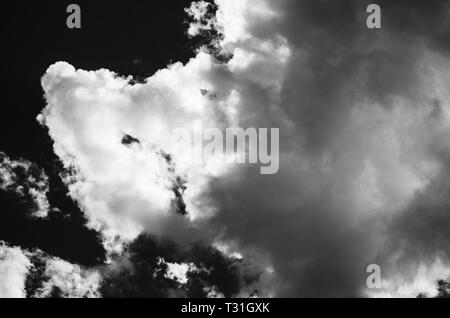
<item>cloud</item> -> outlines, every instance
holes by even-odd
[[[31,264],[26,255],[22,252],[20,248],[6,246],[4,242],[0,242],[0,298],[21,298],[25,297],[25,278]]]
[[[380,289],[368,291],[369,297],[398,298],[418,297],[419,295],[423,295],[427,297],[434,297],[438,296],[437,282],[443,278],[441,277],[450,277],[450,271],[447,261],[445,264],[441,261],[438,260],[433,262],[425,262],[421,264],[410,264],[406,266],[407,270],[405,276],[405,272],[401,273],[398,272],[390,273],[389,278],[384,280]]]
[[[86,269],[82,268],[78,265],[70,263],[49,255],[39,250],[30,251],[19,247],[11,247],[0,241],[0,298],[21,298],[30,297],[37,298],[60,297],[82,298],[87,297],[99,297],[99,290],[101,279],[100,273],[94,269]]]
[[[44,171],[30,162],[25,160],[13,160],[7,156],[2,152],[0,152],[0,190],[6,192],[11,192],[17,195],[22,200],[28,202],[31,215],[38,218],[43,218],[47,217],[50,209],[50,205],[47,198],[47,194],[49,191],[48,178]]]
[[[58,63],[49,68],[42,81],[49,103],[42,116],[55,142],[55,151],[67,166],[74,166],[80,173],[70,186],[71,195],[76,198],[95,228],[106,226],[104,233],[111,232],[110,237],[120,234],[123,239],[134,239],[144,228],[155,234],[163,234],[171,228],[183,228],[187,235],[190,225],[188,221],[171,212],[172,202],[176,197],[172,190],[173,182],[170,167],[162,154],[167,153],[173,156],[178,175],[194,180],[186,191],[186,197],[195,197],[205,182],[208,172],[198,168],[187,167],[177,155],[177,144],[171,144],[168,132],[179,127],[189,127],[193,119],[202,119],[214,123],[222,120],[223,115],[212,112],[205,98],[200,93],[201,88],[212,89],[207,80],[201,78],[201,73],[213,66],[210,57],[204,54],[184,66],[179,63],[157,73],[145,84],[129,85],[127,79],[121,78],[106,70],[94,72],[77,71],[66,63]],[[120,142],[126,133],[141,140],[141,144],[128,148]],[[190,215],[200,217],[198,209],[190,205]]]
[[[132,242],[141,232],[168,236],[182,245],[200,240],[232,246],[242,257],[260,265],[259,270],[266,272],[259,287],[269,295],[286,296],[358,296],[366,294],[366,266],[371,263],[381,264],[386,295],[413,295],[418,289],[399,290],[396,285],[408,286],[438,263],[442,269],[448,266],[447,245],[448,141],[450,122],[448,49],[443,39],[448,39],[449,25],[443,17],[449,6],[440,0],[427,8],[425,17],[416,24],[413,19],[424,7],[420,2],[393,1],[380,3],[383,11],[383,29],[370,31],[365,25],[365,1],[312,1],[217,0],[216,17],[209,14],[206,3],[194,5],[188,11],[194,21],[189,30],[191,36],[212,32],[213,41],[186,64],[174,63],[138,84],[105,69],[94,71],[79,70],[63,61],[49,67],[41,80],[48,105],[38,119],[48,127],[58,157],[75,172],[68,181],[71,196],[85,213],[91,226],[101,231],[111,250],[117,242]],[[280,169],[277,175],[260,175],[254,165],[227,165],[218,160],[197,165],[188,161],[182,150],[186,145],[186,140],[171,138],[171,132],[180,127],[192,127],[197,120],[220,129],[233,126],[280,129]],[[183,192],[173,190],[177,180],[183,180]],[[186,214],[177,213],[181,196]],[[228,59],[217,59],[217,54],[226,55]],[[406,19],[391,18],[399,14]]]
[[[51,258],[46,261],[45,270],[43,276],[42,286],[38,289],[32,297],[41,298],[55,297],[70,298],[96,298],[100,297],[99,289],[101,281],[101,274],[95,270],[87,270],[80,268],[81,267],[56,258]]]

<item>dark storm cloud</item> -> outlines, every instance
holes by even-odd
[[[289,208],[289,202],[275,210],[269,206],[277,204],[263,197],[254,187],[255,179],[250,171],[241,180],[241,184],[224,185],[219,182],[211,196],[217,200],[224,211],[213,220],[226,227],[226,237],[237,240],[244,246],[264,246],[271,256],[276,272],[283,277],[282,296],[350,296],[361,295],[365,287],[365,267],[371,262],[378,262],[386,270],[386,274],[401,271],[400,263],[389,263],[403,248],[408,265],[424,263],[431,264],[440,256],[448,262],[448,225],[450,221],[448,210],[447,155],[435,157],[432,146],[426,150],[426,154],[441,162],[445,167],[440,175],[430,181],[429,185],[417,193],[411,203],[395,216],[376,216],[370,221],[360,221],[359,211],[348,212],[355,208],[345,201],[352,195],[348,189],[362,170],[365,160],[378,156],[372,148],[370,131],[376,123],[367,122],[368,126],[352,132],[355,112],[362,104],[371,104],[374,110],[380,107],[393,117],[399,98],[407,101],[405,120],[413,112],[427,110],[439,117],[439,101],[434,100],[434,96],[424,94],[426,63],[422,57],[425,50],[448,56],[450,9],[448,1],[377,1],[382,10],[382,30],[369,30],[366,25],[368,1],[283,1],[268,3],[283,16],[273,24],[254,23],[251,30],[255,36],[265,39],[277,31],[287,38],[293,50],[283,88],[283,109],[297,126],[297,138],[286,137],[281,144],[286,152],[295,147],[302,147],[305,157],[316,162],[304,176],[321,187],[320,194],[312,199],[303,199],[300,206]],[[287,198],[296,193],[302,198],[308,186],[285,182],[290,179],[290,163],[282,163],[279,177],[266,182],[259,180],[258,187],[266,193],[275,193],[280,186]],[[321,160],[329,160],[333,171],[327,174],[322,171]],[[380,176],[386,180],[379,182],[388,184],[393,177],[387,173]],[[388,224],[386,231],[375,230],[379,224]],[[379,255],[378,240],[386,242]],[[401,202],[400,198],[394,199],[394,203]]]
[[[329,147],[333,135],[346,117],[351,106],[346,98],[368,98],[374,103],[379,103],[384,107],[391,107],[392,97],[397,95],[413,97],[421,76],[421,69],[417,62],[422,46],[428,46],[446,54],[445,45],[450,43],[449,12],[449,3],[445,1],[435,1],[427,3],[420,1],[386,1],[377,2],[382,8],[382,28],[378,30],[371,30],[366,27],[366,8],[370,1],[286,1],[282,9],[286,16],[278,27],[298,51],[291,62],[293,70],[286,81],[287,100],[292,102],[285,105],[289,114],[298,118],[303,127],[302,134],[311,150]],[[299,66],[303,67],[302,71],[296,71]]]
[[[425,2],[417,0],[411,1],[396,1],[382,0],[377,2],[382,6],[385,24],[385,27],[393,31],[401,33],[404,35],[410,35],[420,37],[425,41],[433,48],[444,54],[449,54],[450,25],[449,21],[450,11],[450,3],[445,0],[440,0]]]

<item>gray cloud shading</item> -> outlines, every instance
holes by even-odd
[[[295,183],[289,177],[296,168],[287,162],[282,162],[280,175],[268,181],[260,180],[250,171],[236,183],[223,186],[219,180],[211,194],[223,209],[223,213],[216,216],[217,225],[226,225],[226,236],[237,240],[244,246],[263,246],[274,263],[275,271],[286,280],[280,294],[287,296],[361,296],[365,287],[365,265],[377,261],[385,271],[386,276],[406,270],[412,276],[422,262],[429,265],[439,258],[448,265],[448,185],[446,181],[448,160],[442,141],[432,141],[424,146],[427,159],[439,161],[442,165],[441,173],[431,179],[426,187],[416,193],[408,205],[392,216],[375,216],[363,221],[349,204],[351,182],[363,168],[364,161],[378,155],[370,147],[370,126],[353,129],[352,113],[365,103],[380,107],[393,116],[399,98],[404,100],[411,111],[428,110],[431,116],[440,116],[441,98],[425,92],[426,73],[424,51],[439,53],[448,63],[449,23],[449,4],[445,0],[428,3],[417,1],[380,1],[383,26],[381,30],[370,30],[365,27],[367,1],[283,1],[270,3],[283,17],[269,26],[255,22],[251,30],[255,36],[265,39],[277,31],[287,38],[293,50],[284,82],[281,107],[297,126],[293,134],[281,140],[286,152],[295,147],[301,148],[306,161],[313,161],[301,180]],[[305,196],[311,183],[319,188],[314,198]],[[295,196],[302,198],[297,207],[289,207],[289,199]],[[323,173],[322,160],[328,160],[333,171]],[[271,194],[285,195],[286,201],[274,199]],[[383,177],[387,187],[392,177],[386,173]],[[448,71],[440,80],[448,84]],[[440,147],[443,154],[436,154],[436,147]],[[399,262],[397,258],[400,252],[404,254]],[[405,121],[412,114],[405,113]],[[437,122],[429,122],[429,126],[435,126]]]

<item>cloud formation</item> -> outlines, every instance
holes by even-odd
[[[51,297],[66,298],[96,298],[100,297],[99,291],[101,280],[101,274],[95,270],[88,270],[80,268],[81,267],[56,258],[49,258],[46,262],[45,267],[40,288],[36,290],[34,294],[29,296],[40,298],[47,298]]]
[[[7,246],[4,242],[0,242],[0,298],[23,298],[27,297],[38,298],[60,297],[79,298],[91,298],[100,296],[99,288],[100,290],[101,277],[99,269],[87,269],[51,256],[39,250],[30,251],[16,247]]]
[[[21,298],[25,297],[25,278],[29,268],[32,265],[27,257],[20,248],[6,246],[4,242],[0,242],[0,298]]]
[[[30,214],[34,217],[43,218],[47,217],[50,209],[50,205],[47,199],[47,194],[49,191],[48,178],[44,172],[35,165],[28,161],[24,160],[12,160],[2,152],[0,152],[0,190],[6,192],[13,193],[18,196],[20,200],[31,203],[30,210]]]
[[[227,245],[261,267],[264,276],[259,287],[266,295],[287,296],[358,296],[362,295],[413,296],[419,289],[434,286],[419,283],[425,280],[431,282],[447,273],[449,236],[448,161],[450,114],[450,69],[448,61],[449,7],[445,1],[437,1],[424,9],[422,1],[381,1],[383,24],[382,30],[368,30],[365,24],[365,1],[217,0],[216,16],[208,15],[208,4],[193,5],[189,12],[194,21],[188,31],[191,36],[212,32],[215,40],[186,64],[174,63],[138,84],[105,69],[94,71],[79,70],[65,62],[54,63],[41,79],[48,105],[38,119],[48,128],[58,156],[73,173],[67,179],[71,196],[85,213],[91,226],[101,231],[110,250],[120,250],[122,242],[133,241],[141,232],[168,236],[181,244],[203,240]],[[219,160],[196,164],[186,161],[182,151],[186,141],[170,137],[175,128],[193,126],[197,120],[220,129],[233,126],[280,128],[280,169],[278,174],[262,176],[254,165],[228,165]],[[383,289],[376,292],[365,290],[366,266],[372,263],[380,264],[383,272]],[[173,191],[175,181],[182,179],[184,188],[182,195],[186,216],[175,213],[180,194]]]

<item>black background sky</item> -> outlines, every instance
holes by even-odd
[[[45,169],[50,181],[49,203],[63,213],[53,213],[45,220],[30,220],[28,203],[19,201],[12,193],[0,193],[0,240],[29,249],[40,248],[53,255],[85,265],[93,265],[102,261],[105,256],[98,234],[84,226],[86,222],[80,210],[67,196],[67,189],[58,177],[61,167],[52,149],[52,143],[45,128],[37,124],[36,117],[45,106],[40,79],[50,65],[58,61],[66,61],[78,68],[89,70],[107,68],[121,75],[148,76],[172,61],[186,62],[193,55],[192,44],[186,37],[185,10],[191,1],[187,0],[171,1],[137,1],[133,3],[104,1],[18,1],[2,3],[0,64],[1,68],[2,106],[0,132],[0,151],[13,159],[24,158]],[[68,29],[66,25],[67,16],[66,9],[71,2],[81,6],[81,29]]]

